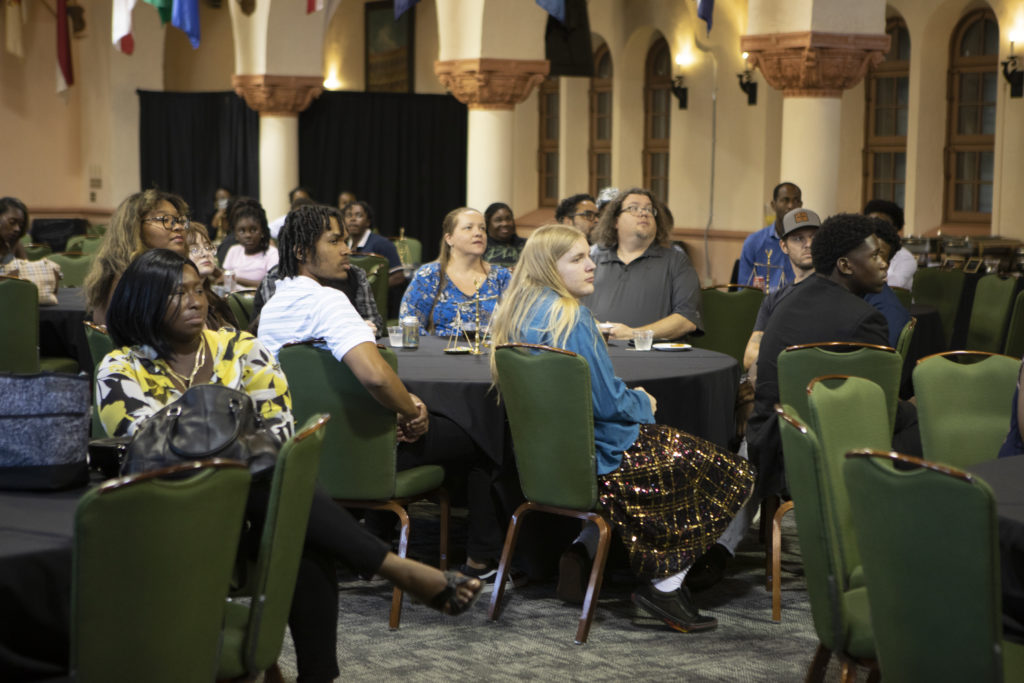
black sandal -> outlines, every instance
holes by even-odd
[[[475,577],[470,577],[453,570],[443,572],[448,585],[429,601],[428,606],[439,611],[452,616],[461,614],[473,606],[482,593],[484,583]],[[464,602],[460,602],[456,590],[474,580],[478,581],[479,587],[470,599]]]

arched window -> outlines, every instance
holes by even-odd
[[[557,75],[545,79],[539,89],[539,146],[538,151],[539,189],[538,206],[556,206],[558,202],[559,126],[559,81]]]
[[[612,87],[613,71],[612,60],[607,45],[603,45],[595,52],[595,76],[591,79],[590,102],[590,141],[589,168],[590,190],[595,196],[600,189],[611,185],[612,100]]]
[[[652,191],[661,203],[668,203],[669,147],[670,138],[671,60],[668,44],[664,38],[660,38],[651,47],[648,53],[645,69],[645,117],[643,163],[643,176],[644,186]]]
[[[905,205],[906,156],[908,117],[910,40],[904,20],[895,17],[887,22],[886,31],[891,40],[890,50],[880,64],[871,71],[866,86],[866,150],[864,168],[864,201],[875,198],[891,200],[901,206]]]
[[[952,222],[988,223],[991,219],[993,191],[994,141],[996,125],[996,98],[998,82],[998,26],[992,10],[980,10],[967,15],[955,30],[951,46],[949,87],[951,95],[947,134],[945,220]]]

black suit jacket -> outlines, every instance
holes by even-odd
[[[749,419],[746,433],[750,460],[758,468],[758,490],[763,495],[776,493],[783,488],[781,446],[774,406],[779,400],[777,359],[779,354],[788,346],[821,342],[842,341],[888,345],[888,331],[885,317],[875,308],[840,285],[815,273],[794,287],[794,291],[779,304],[768,321],[759,349],[754,409]]]

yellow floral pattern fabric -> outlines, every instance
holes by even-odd
[[[102,360],[97,371],[96,398],[101,422],[109,436],[131,436],[140,423],[180,397],[182,393],[171,379],[167,363],[158,357],[150,346],[116,348]],[[223,328],[216,331],[204,330],[203,334],[213,357],[213,375],[209,383],[219,384],[245,392],[252,398],[258,414],[282,443],[291,436],[294,428],[291,410],[291,399],[285,375],[271,353],[251,334],[230,328]]]

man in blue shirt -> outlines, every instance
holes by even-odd
[[[799,187],[789,182],[782,182],[774,188],[771,205],[776,214],[776,219],[774,223],[752,233],[744,242],[741,253],[737,282],[741,284],[754,285],[756,277],[764,278],[766,291],[775,291],[783,281],[792,283],[794,276],[790,263],[781,250],[780,242],[783,226],[783,217],[793,209],[802,207],[802,194]]]

